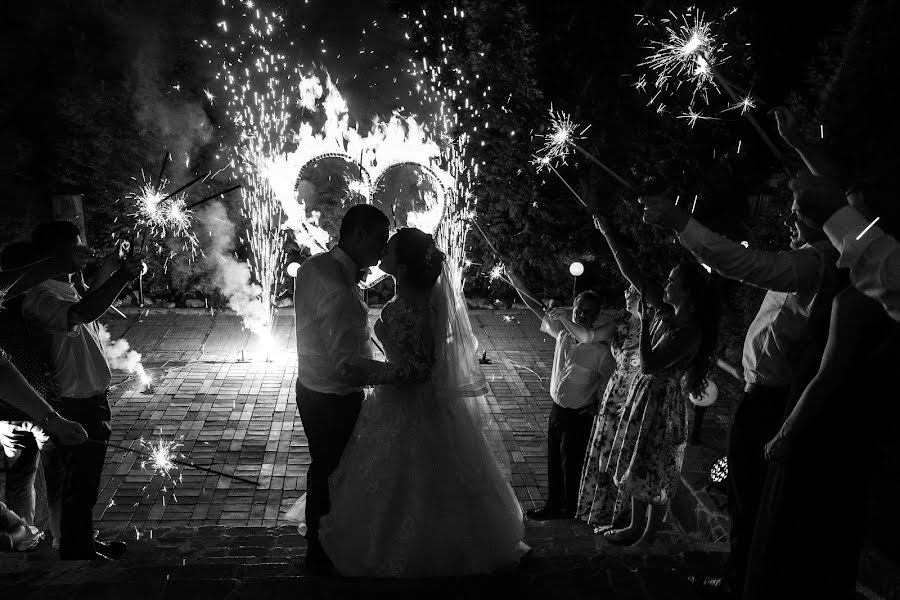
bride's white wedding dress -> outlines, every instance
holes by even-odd
[[[423,383],[379,386],[365,400],[351,440],[329,484],[332,510],[320,521],[319,541],[339,572],[345,576],[395,577],[430,577],[487,573],[515,563],[529,549],[523,542],[524,530],[522,509],[488,438],[494,441],[484,399],[485,383],[474,357],[474,340],[466,312],[460,313],[452,292],[438,286],[429,305],[415,306],[398,297],[386,304],[374,328],[389,361],[433,369],[430,379]],[[302,499],[291,511],[296,517],[303,504]]]

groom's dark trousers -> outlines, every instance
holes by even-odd
[[[311,461],[307,477],[306,523],[307,527],[307,561],[320,561],[327,558],[318,540],[319,522],[321,517],[330,511],[328,479],[337,467],[354,429],[364,396],[362,391],[344,395],[327,394],[308,389],[297,381],[297,401],[300,417],[309,445]]]

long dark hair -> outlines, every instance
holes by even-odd
[[[693,305],[693,317],[701,332],[701,342],[698,351],[688,365],[684,378],[684,387],[685,391],[698,397],[704,392],[710,371],[715,363],[715,356],[718,340],[720,304],[718,285],[714,277],[707,273],[701,265],[695,262],[685,262],[680,265],[685,287]]]
[[[396,239],[396,253],[398,262],[407,267],[406,275],[410,283],[416,288],[427,291],[433,287],[441,273],[441,267],[446,255],[436,247],[433,236],[415,228],[405,227],[398,230],[394,235]]]

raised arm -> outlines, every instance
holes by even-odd
[[[747,247],[708,229],[684,210],[676,206],[668,197],[641,197],[644,208],[643,222],[678,233],[679,242],[701,262],[725,277],[743,282],[763,289],[791,293],[803,292],[815,293],[819,288],[823,263],[818,251],[811,248],[780,252],[770,252]]]
[[[106,312],[127,284],[133,279],[139,275],[142,269],[142,261],[138,254],[123,260],[115,273],[106,279],[103,284],[87,293],[80,301],[69,308],[68,317],[68,326],[72,327],[96,320]]]
[[[681,329],[663,335],[654,346],[651,329],[653,319],[654,309],[642,305],[641,328],[641,334],[639,347],[641,362],[641,372],[646,375],[653,374],[665,370],[694,355],[697,351],[701,341],[698,334],[689,330]]]
[[[612,252],[621,273],[639,292],[642,298],[654,306],[660,305],[662,298],[662,291],[658,284],[647,277],[640,269],[635,259],[624,247],[617,235],[604,217],[594,215],[594,227],[603,234]]]
[[[801,131],[796,117],[785,107],[778,107],[773,110],[779,133],[784,140],[796,151],[813,175],[835,179],[840,179],[841,173],[838,165],[828,158],[821,144],[815,144],[807,140]]]
[[[507,266],[506,273],[519,295],[524,304],[537,316],[539,320],[543,320],[544,316],[545,307],[536,301],[536,297],[524,284],[520,278]]]
[[[565,309],[559,308],[549,309],[547,316],[548,318],[557,320],[581,343],[603,342],[608,343],[614,338],[616,330],[616,317],[604,317],[600,319],[595,323],[593,328],[589,329],[574,322],[572,320]]]

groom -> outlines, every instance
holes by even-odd
[[[389,229],[388,217],[372,205],[360,204],[349,208],[341,222],[338,244],[329,251],[307,259],[296,274],[294,298],[298,360],[297,402],[301,421],[308,440],[311,459],[307,480],[306,524],[308,548],[306,562],[308,568],[318,573],[331,573],[332,566],[318,539],[319,521],[330,509],[328,478],[337,467],[354,428],[364,396],[363,386],[408,381],[423,376],[407,367],[373,360],[368,322],[368,310],[358,285],[370,267],[378,264],[385,251]]]

